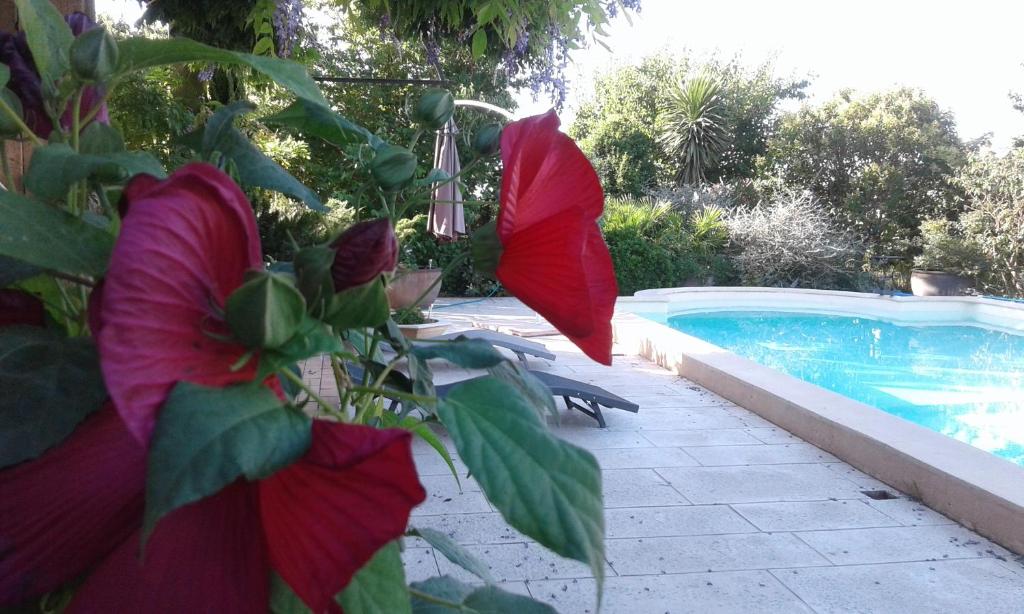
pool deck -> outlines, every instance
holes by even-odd
[[[551,427],[558,436],[592,451],[602,465],[606,522],[606,581],[602,611],[612,613],[711,612],[1024,613],[1024,560],[760,417],[638,356],[616,354],[612,368],[594,364],[516,299],[495,298],[435,311],[456,329],[476,326],[542,334],[535,338],[557,354],[556,362],[532,359],[530,367],[596,384],[641,405],[639,414],[606,410],[607,430],[579,412],[564,413],[560,425]],[[586,566],[558,558],[508,527],[469,478],[460,490],[442,460],[421,442],[415,443],[416,459],[429,499],[413,512],[412,525],[441,529],[485,560],[504,588],[552,603],[562,613],[594,612],[594,582]],[[409,541],[404,556],[410,581],[443,574],[474,580],[424,544]],[[304,377],[326,397],[337,397],[329,372],[309,362]],[[472,374],[436,362],[438,380],[453,381]],[[878,501],[867,494],[885,490],[897,498]]]

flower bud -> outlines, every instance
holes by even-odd
[[[304,248],[297,252],[293,261],[293,265],[297,279],[298,288],[305,298],[314,315],[329,303],[335,292],[332,274],[332,267],[335,260],[335,249],[324,246],[314,246]]]
[[[409,150],[403,147],[392,145],[387,145],[378,150],[370,165],[370,169],[374,178],[381,187],[389,191],[396,190],[411,180],[416,170],[417,160],[414,154]]]
[[[478,129],[475,133],[471,144],[474,151],[481,157],[487,157],[492,155],[499,151],[502,129],[502,125],[496,122],[486,124]]]
[[[103,82],[111,76],[117,68],[119,53],[116,41],[104,27],[96,27],[85,31],[74,40],[70,50],[70,61],[73,74],[79,79],[87,83]]]
[[[297,331],[305,313],[306,305],[302,295],[284,276],[264,271],[247,273],[247,281],[233,292],[227,299],[225,308],[227,322],[235,336],[241,343],[252,348],[277,348],[287,342]]]
[[[382,273],[393,270],[397,264],[398,244],[389,219],[377,219],[356,224],[347,230],[331,243],[336,252],[331,270],[335,292],[341,292],[347,289],[367,283]]]
[[[440,130],[452,116],[455,107],[453,95],[448,90],[437,88],[430,88],[420,98],[412,114],[412,118],[424,128],[431,130]]]
[[[22,130],[12,117],[5,111],[0,110],[0,138],[9,138],[18,136]],[[4,88],[0,90],[0,97],[6,105],[16,113],[18,117],[23,119],[23,108],[20,99],[9,89]]]

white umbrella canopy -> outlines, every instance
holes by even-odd
[[[428,230],[438,237],[454,240],[460,235],[466,235],[462,193],[456,181],[450,181],[440,184],[435,184],[428,216]],[[453,119],[449,119],[443,128],[438,131],[435,147],[434,167],[442,170],[451,176],[457,175],[461,170],[456,143],[457,128]]]

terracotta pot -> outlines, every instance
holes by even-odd
[[[443,321],[432,319],[428,319],[424,324],[402,324],[398,325],[403,335],[410,339],[424,339],[434,337],[443,333],[448,328],[449,323]]]
[[[387,290],[390,307],[395,310],[416,306],[421,307],[426,307],[432,304],[437,298],[441,288],[441,282],[436,281],[441,277],[443,270],[435,267],[435,269],[399,269],[390,283]],[[414,302],[432,285],[434,285],[418,304],[414,306]]]
[[[960,275],[941,271],[935,271],[913,270],[911,274],[911,287],[913,295],[918,296],[961,296],[966,294],[972,287],[970,280]]]

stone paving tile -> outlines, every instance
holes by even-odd
[[[683,449],[704,466],[758,465],[835,462],[836,458],[814,446],[804,443],[786,443],[788,444],[764,445],[688,447]]]
[[[602,471],[604,503],[605,508],[658,506],[671,505],[686,505],[690,502],[652,469],[612,469]]]
[[[744,420],[721,409],[713,407],[699,408],[658,408],[641,409],[634,427],[645,431],[650,430],[659,430],[666,431],[699,429],[703,430],[714,429],[742,429],[749,426]]]
[[[723,505],[644,507],[632,508],[607,509],[605,513],[606,538],[632,538],[701,535],[758,532],[756,528],[730,507]]]
[[[662,448],[651,447],[643,448],[596,449],[592,451],[603,469],[642,468],[697,466],[700,465],[694,458],[679,448]]]
[[[406,547],[403,551],[401,556],[405,571],[407,581],[412,582],[421,581],[438,575],[439,571],[432,548],[426,547]]]
[[[773,575],[820,614],[1020,614],[1024,609],[1024,576],[1018,575],[991,559],[964,560],[848,566],[772,571]]]
[[[629,539],[612,539],[606,541],[606,558],[618,575],[633,575],[711,571],[728,571],[817,566],[827,565],[828,561],[805,543],[789,533],[750,533],[745,534],[707,535]]]
[[[898,492],[886,484],[858,470],[846,463],[842,462],[826,463],[827,468],[852,481],[865,490],[887,490],[893,492],[894,494]]]
[[[453,514],[494,511],[479,490],[479,486],[470,478],[462,479],[462,490],[451,475],[437,475],[435,476],[420,476],[420,481],[427,493],[426,501],[411,511],[414,516],[421,515]]]
[[[955,522],[939,513],[932,510],[922,503],[908,498],[898,498],[900,499],[877,500],[866,501],[870,506],[882,512],[902,524],[908,526],[937,525],[955,524]]]
[[[496,581],[500,582],[592,577],[589,567],[579,562],[559,557],[536,543],[524,542],[519,543],[465,546],[466,550],[485,563]],[[451,576],[462,581],[475,581],[475,576],[447,560],[442,554],[437,554],[437,562],[441,574]],[[613,570],[606,567],[606,575],[615,575]]]
[[[630,387],[626,386],[619,389],[609,390],[638,404],[642,413],[645,408],[685,408],[702,407],[731,404],[730,402],[719,397],[712,397],[710,393],[702,394],[692,392],[668,391],[658,394],[645,393],[641,394]]]
[[[431,476],[435,475],[452,476],[451,469],[441,455],[432,450],[421,454],[414,454],[413,459],[417,469],[418,474],[422,476]],[[467,475],[468,469],[460,459],[450,451],[453,463],[461,481]]]
[[[762,443],[769,444],[775,444],[798,443],[803,441],[781,428],[772,426],[763,428],[750,428],[746,431]]]
[[[552,432],[558,437],[573,444],[590,449],[613,448],[633,448],[650,447],[651,443],[637,432],[633,431],[617,431],[595,428],[574,429],[562,428],[553,428]],[[591,422],[596,428],[596,422]]]
[[[790,465],[754,465],[735,467],[664,468],[655,470],[694,504],[767,502],[778,501],[796,501],[862,498],[860,488],[852,482],[843,478],[823,465],[809,464],[794,464]]]
[[[761,443],[743,429],[714,429],[710,430],[692,429],[690,430],[674,430],[670,431],[648,430],[643,431],[642,435],[653,444],[660,447],[686,447],[732,445],[755,445]]]
[[[766,532],[827,530],[894,526],[898,526],[898,521],[870,506],[868,501],[855,499],[854,500],[787,502],[732,504],[732,508],[759,529]]]
[[[410,526],[417,527],[432,528],[446,534],[458,543],[467,545],[496,544],[529,541],[526,537],[510,527],[498,511],[488,513],[450,514],[435,516],[417,516],[410,521]]]
[[[958,525],[943,525],[939,526],[879,528],[802,532],[797,536],[835,564],[842,565],[994,557],[1008,558],[1012,555],[1000,547]]]
[[[602,612],[613,614],[632,612],[638,614],[687,614],[695,612],[702,614],[736,614],[748,612],[763,614],[795,614],[812,612],[805,605],[766,571],[741,571],[609,578],[605,581]],[[529,589],[534,598],[551,604],[562,614],[591,614],[596,612],[595,584],[592,579],[529,582]]]

